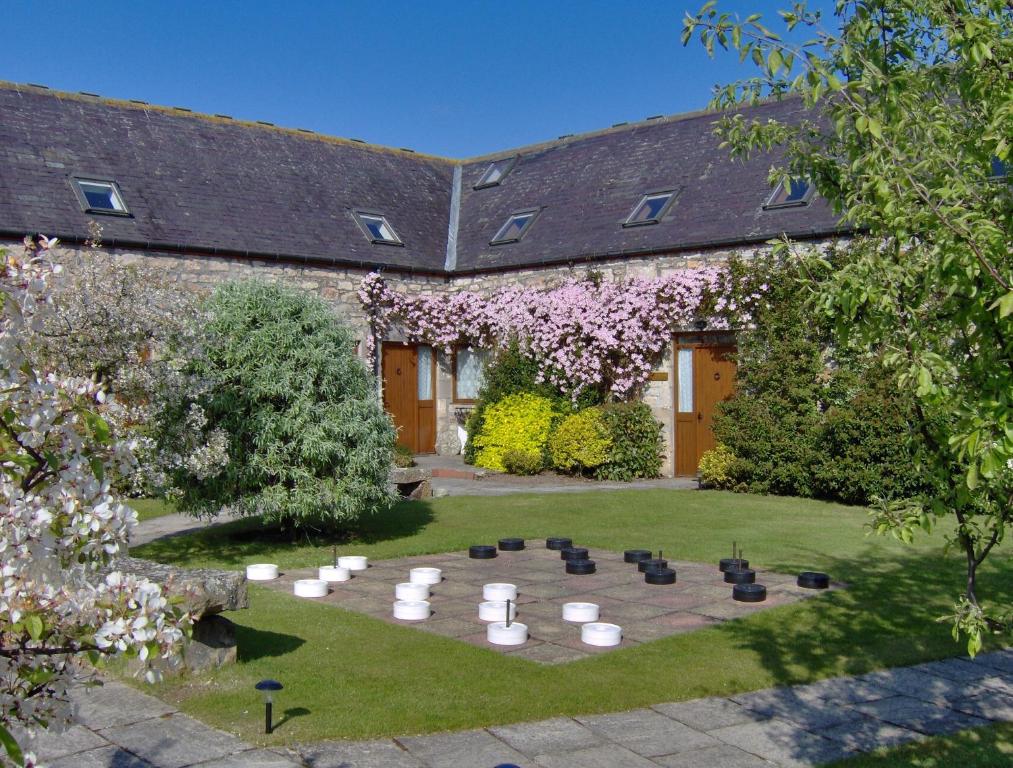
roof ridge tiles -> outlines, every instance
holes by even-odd
[[[410,156],[429,161],[437,161],[450,164],[458,164],[461,160],[431,154],[314,132],[308,132],[304,129],[283,127],[265,121],[240,119],[195,111],[182,107],[151,104],[140,100],[115,98],[54,89],[44,85],[0,80],[0,90],[6,90],[34,92],[64,100],[86,101],[90,103],[101,103],[111,107],[160,112],[184,119],[197,119],[214,124],[225,124],[267,130],[308,139],[340,144],[358,144],[361,148],[379,152]]]

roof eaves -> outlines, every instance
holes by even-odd
[[[139,249],[157,252],[229,257],[279,262],[324,265],[373,271],[392,272],[446,278],[451,274],[442,269],[422,269],[409,265],[399,265],[383,262],[335,257],[312,256],[277,252],[222,248],[211,246],[198,246],[182,243],[161,242],[139,239],[122,239],[103,237],[102,246],[108,248]],[[49,231],[46,236],[58,238],[61,242],[78,245],[87,245],[91,237]],[[24,239],[25,233],[0,227],[0,240],[6,239],[16,243]]]
[[[691,241],[684,244],[631,249],[614,249],[523,261],[515,264],[460,269],[453,272],[453,277],[516,271],[539,267],[595,262],[618,258],[631,258],[662,255],[674,255],[691,251],[744,246],[763,244],[786,235],[783,231],[743,237]],[[787,236],[794,240],[807,241],[854,235],[856,230],[845,225],[827,229],[813,229],[794,233]]]

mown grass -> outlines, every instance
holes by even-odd
[[[569,714],[614,711],[669,701],[796,683],[961,654],[946,625],[937,622],[961,587],[961,563],[956,553],[944,557],[942,536],[923,537],[913,547],[864,534],[865,510],[811,501],[713,492],[651,490],[539,496],[460,497],[404,504],[339,541],[338,553],[363,553],[375,559],[454,550],[506,536],[542,537],[561,534],[594,547],[663,549],[670,558],[717,563],[736,539],[754,564],[790,573],[805,569],[825,570],[850,588],[703,630],[557,667],[542,666],[434,635],[259,588],[251,589],[251,609],[229,615],[239,626],[240,663],[205,676],[163,683],[158,692],[195,716],[251,740],[261,741],[262,712],[252,685],[262,677],[275,677],[287,686],[275,708],[282,721],[269,743],[332,738],[368,738],[476,727]],[[240,568],[247,563],[269,561],[288,568],[318,564],[330,558],[332,541],[266,531],[256,521],[245,520],[145,545],[132,554],[184,565]],[[1013,569],[1007,549],[999,549],[981,576],[981,594],[1008,604],[1013,600]]]
[[[1007,768],[1013,764],[1013,723],[1002,723],[994,726],[964,731],[945,736],[936,737],[894,748],[882,748],[870,754],[833,763],[830,768],[886,768],[896,766],[906,766],[910,768]]]
[[[173,505],[160,499],[131,499],[126,503],[137,512],[138,521],[144,521],[175,513],[175,509]]]

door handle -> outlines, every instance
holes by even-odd
[[[698,412],[698,417],[697,415],[698,421],[702,421],[703,420],[703,416],[702,412]]]

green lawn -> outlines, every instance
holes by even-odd
[[[143,521],[175,513],[175,507],[171,504],[159,499],[131,499],[126,503],[137,512],[138,521]]]
[[[634,547],[663,549],[671,558],[713,562],[729,553],[734,538],[754,564],[790,573],[805,569],[826,570],[851,588],[714,627],[558,667],[548,667],[253,586],[250,609],[229,615],[239,626],[240,663],[213,674],[161,684],[159,693],[204,721],[261,742],[262,711],[252,685],[263,677],[276,677],[287,686],[275,708],[283,722],[268,743],[335,738],[366,738],[467,728],[568,714],[622,710],[659,702],[743,691],[955,655],[963,650],[951,640],[948,626],[933,621],[945,613],[961,585],[961,562],[955,553],[943,560],[941,536],[923,537],[914,547],[864,534],[864,510],[811,501],[714,492],[658,490],[501,497],[451,497],[424,503],[405,503],[339,544],[339,553],[363,553],[375,559],[454,550],[506,536],[572,536],[578,543],[617,550]],[[332,543],[266,531],[248,520],[145,545],[132,554],[185,565],[239,568],[251,562],[276,562],[287,568],[328,562]],[[1006,545],[982,573],[980,594],[1013,603],[1013,568]]]
[[[910,768],[1007,768],[1013,764],[1013,723],[1004,723],[989,727],[969,730],[888,749],[882,749],[870,754],[834,763],[832,768],[891,768],[895,766],[906,766]]]

